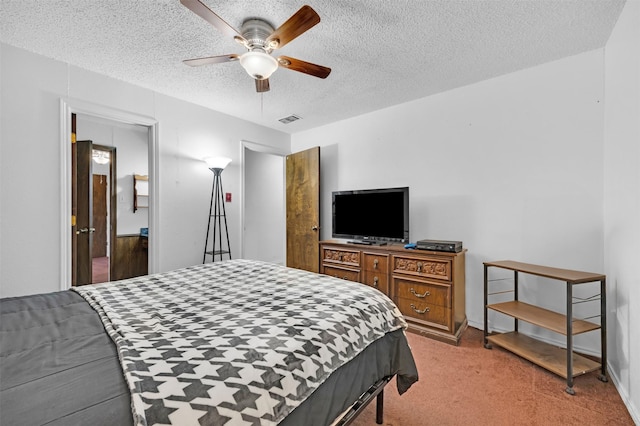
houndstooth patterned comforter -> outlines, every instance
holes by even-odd
[[[403,317],[393,303],[379,291],[360,284],[258,261],[232,260],[184,268],[179,270],[100,285],[75,288],[99,313],[107,331],[116,344],[125,376],[131,392],[134,420],[139,425],[179,424],[184,425],[270,425],[278,423],[316,389],[336,369],[353,358],[371,343],[391,331],[407,327]]]

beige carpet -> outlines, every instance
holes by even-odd
[[[599,371],[574,378],[575,396],[567,395],[565,380],[511,353],[496,347],[490,350],[483,347],[483,331],[469,327],[464,333],[460,346],[449,345],[411,333],[407,334],[418,367],[420,380],[404,395],[398,396],[394,379],[385,389],[384,425],[395,426],[436,425],[635,425],[611,380],[605,384],[598,379]],[[353,422],[355,426],[375,426],[375,402]]]

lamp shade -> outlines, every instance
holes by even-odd
[[[268,79],[278,67],[278,63],[275,58],[268,54],[263,52],[254,50],[245,53],[239,57],[240,63],[249,75],[255,79],[260,80]]]
[[[208,158],[204,158],[204,160],[207,164],[207,165],[211,170],[218,169],[222,170],[232,161],[230,158],[224,157],[206,157]]]

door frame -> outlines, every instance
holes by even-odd
[[[149,263],[149,273],[154,273],[160,271],[159,253],[159,193],[158,189],[159,151],[158,122],[155,118],[75,99],[60,98],[60,165],[60,191],[61,195],[60,216],[60,239],[61,243],[60,258],[60,290],[68,290],[71,286],[72,269],[71,208],[72,193],[71,188],[71,117],[72,113],[88,115],[123,123],[144,126],[148,128],[149,142],[148,154],[149,168],[149,239],[148,243]]]

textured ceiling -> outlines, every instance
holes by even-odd
[[[343,0],[309,0],[308,4],[321,16],[320,23],[281,49],[274,51],[274,56],[285,55],[332,68],[332,74],[325,80],[281,68],[270,78],[271,92],[256,94],[254,83],[237,61],[194,68],[183,65],[182,59],[245,52],[244,48],[180,4],[179,0],[0,0],[0,39],[5,43],[144,87],[288,133],[294,133],[590,50],[604,46],[623,7],[625,0]],[[278,27],[305,3],[300,1],[201,0],[211,9],[237,30],[246,18],[259,17]],[[293,113],[303,119],[286,125],[277,120]]]

